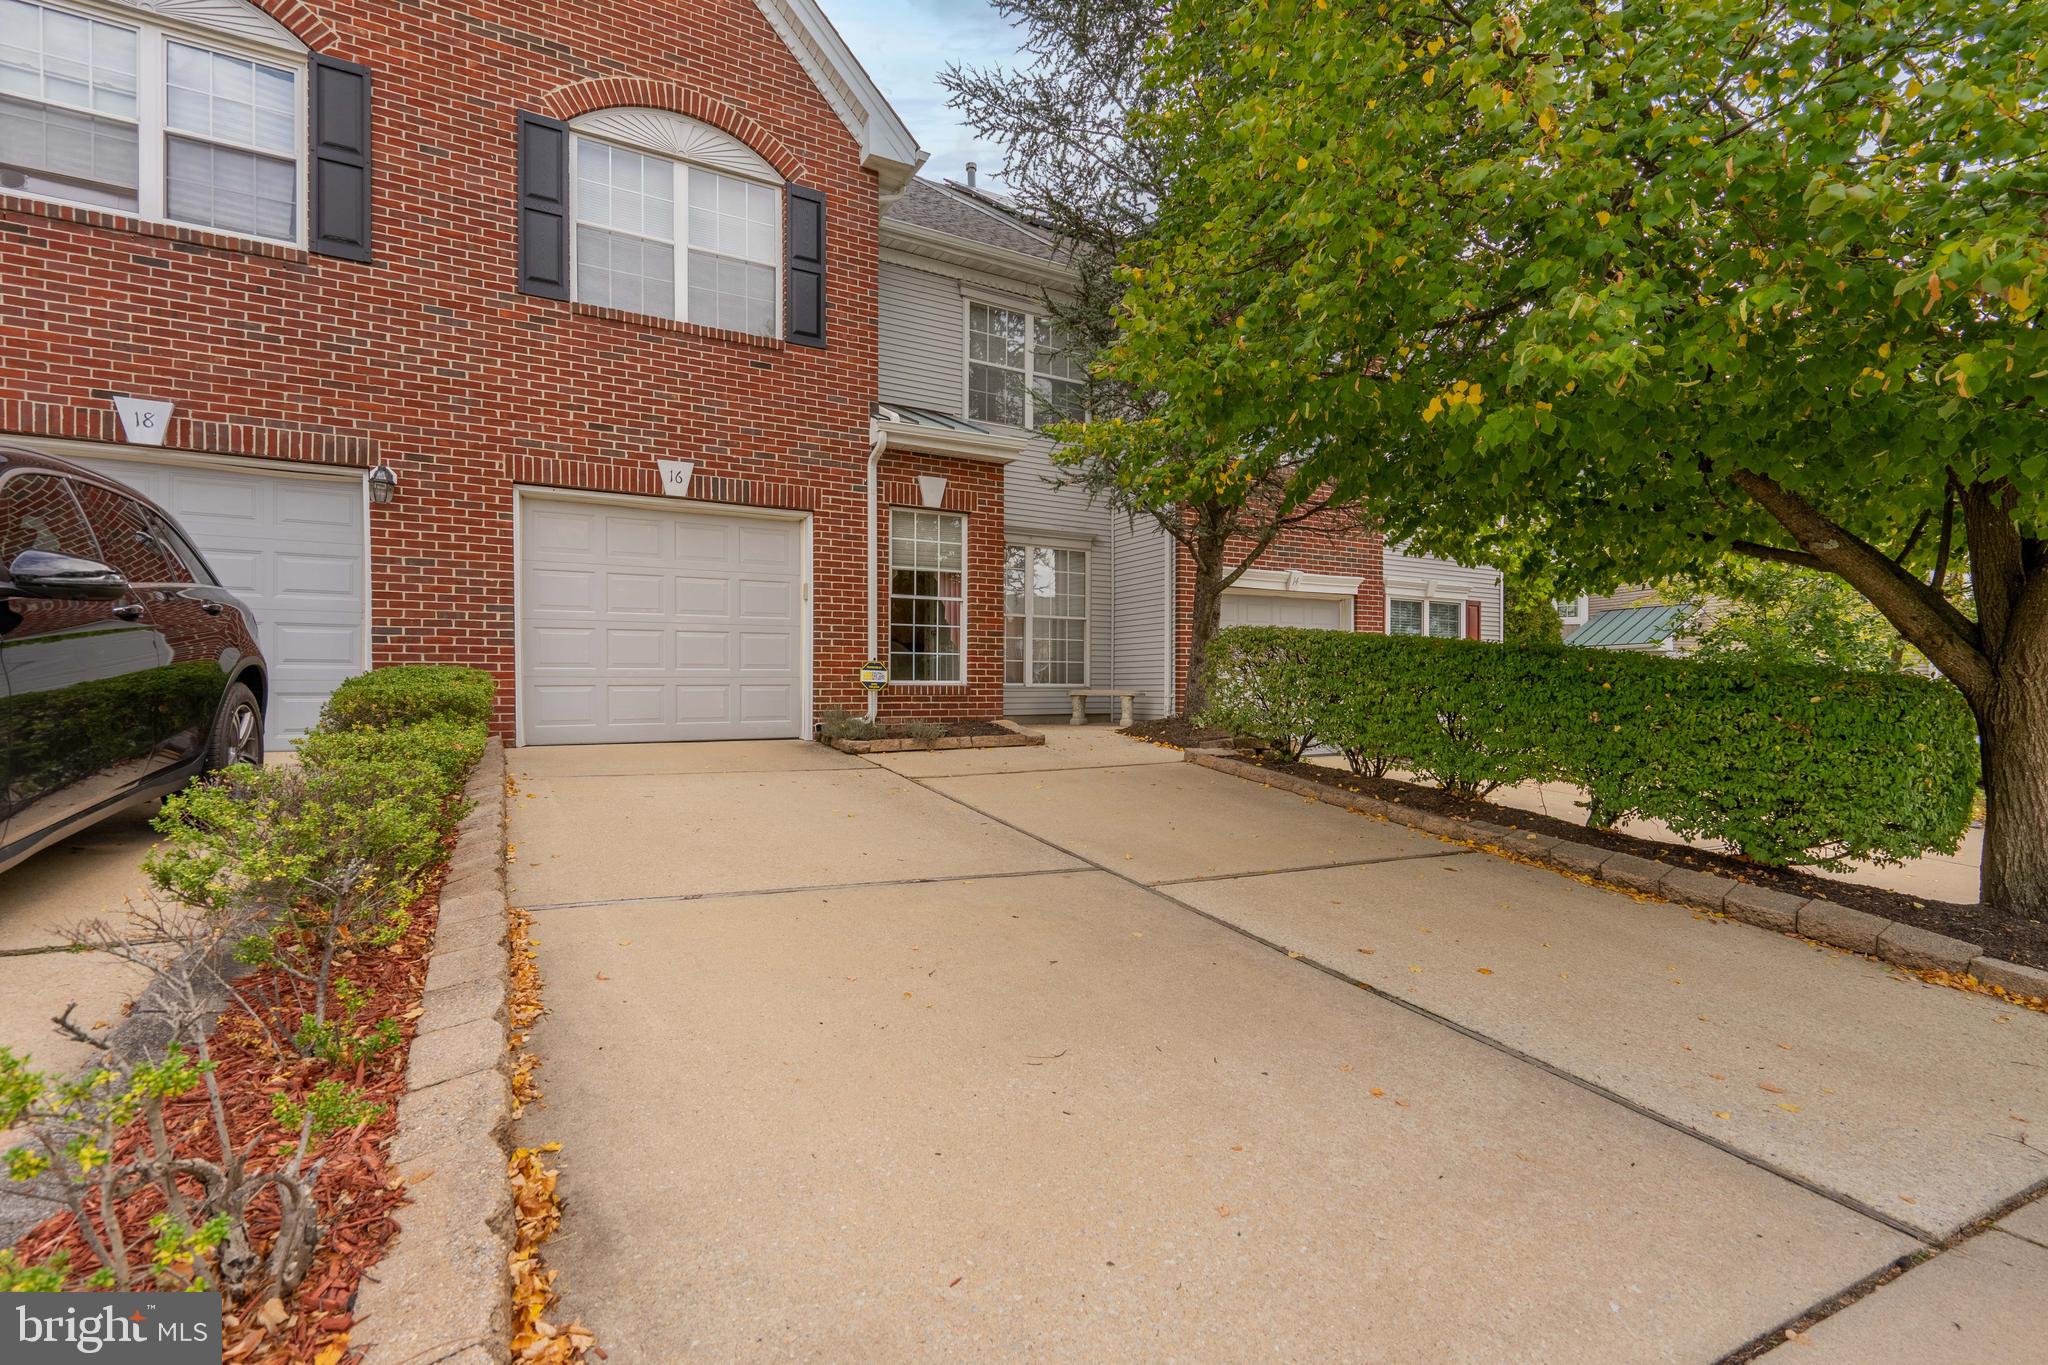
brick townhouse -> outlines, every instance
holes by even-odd
[[[827,708],[860,709],[859,666],[879,654],[892,666],[884,717],[1054,712],[1075,680],[1142,689],[1148,711],[1168,708],[1180,684],[1168,645],[1185,585],[1160,540],[1046,486],[1043,444],[1002,386],[1056,382],[1059,357],[1004,340],[1063,275],[1047,242],[995,239],[993,204],[914,177],[923,154],[813,0],[569,0],[421,5],[382,0],[0,0],[0,439],[81,460],[130,482],[171,508],[262,623],[273,745],[305,728],[336,681],[372,664],[449,660],[488,668],[502,679],[500,730],[527,743],[802,736]],[[1357,628],[1387,628],[1379,546],[1302,544],[1254,573],[1236,619],[1333,611]],[[943,380],[904,378],[906,350],[935,361]],[[937,314],[922,315],[934,278],[955,289]]]

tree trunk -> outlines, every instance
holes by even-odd
[[[1980,899],[2004,912],[2029,919],[2048,919],[2048,662],[2027,656],[2048,654],[2048,642],[2035,642],[2034,651],[2017,651],[2002,666],[1995,695],[1977,711],[1987,807],[1980,879]]]
[[[1201,527],[1189,547],[1194,569],[1188,675],[1182,711],[1191,721],[1200,714],[1207,702],[1204,668],[1208,647],[1220,624],[1220,610],[1228,532],[1206,515]]]

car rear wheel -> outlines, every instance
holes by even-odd
[[[263,717],[261,704],[247,685],[236,681],[227,688],[215,721],[207,758],[207,771],[215,771],[240,763],[261,766],[264,758],[263,739]]]

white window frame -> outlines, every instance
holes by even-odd
[[[962,384],[960,413],[966,420],[1010,426],[995,419],[974,416],[971,411],[973,367],[978,364],[1016,373],[1013,367],[971,359],[972,311],[975,306],[1000,310],[1024,317],[1024,423],[1020,429],[1038,431],[1041,425],[1037,410],[1039,398],[1037,360],[1039,348],[1037,338],[1039,325],[1056,326],[1050,317],[1034,310],[1003,299],[964,294],[962,298],[961,327]],[[1045,376],[1050,382],[1077,382],[1062,376]]]
[[[0,193],[187,230],[246,240],[305,248],[309,221],[310,159],[308,145],[310,82],[307,53],[242,41],[201,25],[144,18],[130,10],[72,0],[30,0],[39,7],[126,29],[137,33],[137,108],[134,123],[138,131],[137,205],[133,210],[38,192],[0,188]],[[167,140],[174,135],[205,145],[222,147],[280,160],[278,153],[168,128],[168,46],[173,42],[293,72],[294,81],[294,124],[292,157],[295,171],[294,236],[285,238],[188,222],[168,216]],[[117,122],[127,120],[67,105],[50,106]]]
[[[931,508],[897,506],[888,508],[889,515],[886,608],[883,624],[889,646],[887,651],[891,687],[965,688],[968,684],[970,601],[968,562],[970,528],[966,514]],[[900,514],[935,516],[958,524],[961,555],[960,584],[960,618],[958,626],[959,677],[955,679],[919,679],[898,677],[895,673],[893,639],[893,605],[899,596],[894,590],[895,555],[894,519]],[[904,600],[917,601],[931,599],[909,594]]]
[[[1554,602],[1553,607],[1557,610],[1561,626],[1566,627],[1586,625],[1590,615],[1590,598],[1586,595],[1582,595],[1568,602]]]
[[[1397,602],[1416,605],[1422,608],[1422,631],[1419,638],[1464,639],[1474,638],[1466,635],[1467,599],[1438,597],[1428,594],[1417,596],[1388,596],[1386,604],[1386,625],[1388,634],[1393,635],[1392,616],[1394,606]],[[1458,629],[1455,635],[1435,635],[1430,629],[1431,609],[1437,606],[1454,607],[1458,613]]]
[[[1088,548],[1051,541],[1012,540],[1005,543],[1005,586],[1007,590],[1007,559],[1011,550],[1022,550],[1026,557],[1026,581],[1022,665],[1025,676],[1021,682],[1011,682],[1008,677],[1007,633],[1010,616],[1005,592],[1004,623],[1005,639],[1004,686],[1051,690],[1068,690],[1091,687],[1092,665],[1092,559]],[[1078,682],[1042,683],[1032,681],[1032,623],[1037,618],[1031,607],[1035,597],[1029,590],[1030,561],[1033,552],[1040,549],[1081,555],[1082,613],[1082,676]],[[1075,618],[1057,617],[1049,619],[1067,620]]]
[[[582,228],[578,202],[581,145],[587,141],[670,163],[675,168],[671,246],[675,254],[673,315],[669,318],[626,310],[615,310],[660,321],[731,331],[714,323],[697,322],[688,316],[690,242],[688,236],[690,177],[702,173],[763,185],[774,193],[776,206],[775,260],[748,264],[769,266],[774,272],[774,316],[768,333],[740,333],[772,339],[785,335],[788,254],[786,184],[782,179],[730,166],[716,166],[624,138],[609,136],[572,124],[568,175],[569,271],[571,299],[595,307],[609,307],[580,298],[576,283],[579,278],[578,254]]]

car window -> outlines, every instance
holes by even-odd
[[[37,550],[97,561],[101,554],[66,480],[54,475],[26,472],[0,483],[0,568],[26,550]]]
[[[147,509],[136,500],[97,485],[80,483],[74,486],[107,561],[133,584],[191,583],[192,575],[160,540]]]
[[[207,567],[204,560],[178,527],[161,516],[150,513],[150,523],[156,533],[158,541],[185,571],[186,580],[210,586],[218,586],[218,581]]]

